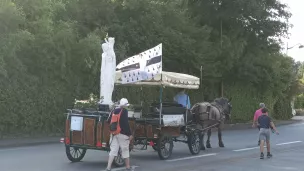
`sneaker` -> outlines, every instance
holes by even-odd
[[[264,154],[262,152],[260,155],[260,159],[264,159]]]
[[[134,170],[131,166],[130,168],[126,168],[125,171],[134,171]]]
[[[272,154],[271,153],[267,153],[267,158],[271,158],[272,156]]]

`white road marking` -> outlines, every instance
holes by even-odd
[[[232,150],[235,152],[246,151],[260,148],[258,145],[257,147],[247,148],[242,149]],[[288,142],[276,144],[278,146],[292,144],[296,143],[300,143],[303,141],[291,141],[293,142]],[[266,147],[265,145],[264,147]]]
[[[284,145],[292,144],[297,143],[301,143],[303,141],[294,141],[292,142],[288,142],[276,144],[277,146]]]
[[[286,170],[284,171],[288,170],[291,170],[300,171],[300,169],[293,167],[288,167],[278,166],[266,165],[263,167],[275,168],[273,169],[280,170]]]
[[[4,147],[4,149],[0,149],[0,152],[11,151],[24,150],[30,150],[36,147],[17,147],[15,148],[9,148],[5,149]]]
[[[166,160],[166,162],[172,162],[184,160],[187,160],[195,158],[199,158],[204,157],[217,155],[217,153],[212,153],[208,154],[200,155],[197,156],[187,157],[175,159],[170,160]]]
[[[300,126],[304,125],[304,123],[301,123],[297,124],[293,124],[290,126]]]
[[[242,149],[232,150],[235,152],[246,151],[260,148],[260,146],[256,146],[258,147],[246,148]],[[266,147],[265,145],[264,147]]]
[[[111,171],[116,171],[125,170],[127,168],[123,167],[120,167],[122,168],[115,168],[113,169],[112,167]],[[131,166],[133,169],[138,167],[140,166]],[[107,171],[105,170],[100,170],[103,171]]]

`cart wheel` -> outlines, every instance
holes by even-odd
[[[151,147],[156,151],[158,151],[158,150],[157,146],[158,148],[157,144],[153,144],[155,145]]]
[[[117,156],[117,157],[114,158],[113,164],[117,167],[121,167],[125,165],[125,162],[123,158],[122,157],[122,153],[120,148]]]
[[[160,159],[164,160],[169,158],[171,156],[173,149],[173,142],[171,136],[166,135],[162,135],[159,139],[157,143],[157,148],[158,154],[160,158]]]
[[[196,155],[200,153],[201,147],[201,140],[199,132],[195,131],[193,132],[192,132],[188,135],[187,140],[188,138],[188,146],[191,153],[191,154]]]
[[[66,154],[68,159],[72,162],[77,162],[81,161],[84,157],[86,153],[87,149],[83,149],[75,147],[72,147],[66,146]]]

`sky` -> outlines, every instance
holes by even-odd
[[[286,53],[287,42],[288,43],[288,47],[291,47],[295,45],[300,43],[300,44],[304,45],[304,0],[280,0],[281,2],[286,4],[289,6],[289,10],[292,14],[292,15],[289,21],[292,25],[293,23],[293,28],[291,28],[289,32],[290,34],[289,39],[284,40],[285,48],[284,52]],[[295,48],[289,49],[287,54],[292,57],[297,61],[301,61],[304,62],[304,48],[299,49],[298,46],[293,47]]]

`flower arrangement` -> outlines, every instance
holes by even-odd
[[[88,100],[79,100],[75,99],[74,106],[74,108],[79,109],[89,108],[93,108],[95,109],[97,108],[97,104],[99,100],[98,96],[97,96],[92,93],[89,96]]]

